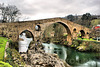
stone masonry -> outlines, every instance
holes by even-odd
[[[74,39],[74,31],[77,33],[81,31],[82,29],[84,31],[85,35],[82,37],[87,38],[89,38],[89,33],[91,33],[91,30],[90,29],[80,25],[67,20],[60,18],[51,18],[49,19],[44,19],[40,20],[28,21],[15,22],[9,23],[0,23],[0,35],[3,36],[4,36],[14,41],[18,41],[19,40],[19,36],[21,33],[22,32],[26,30],[30,31],[34,37],[33,38],[34,40],[38,39],[36,38],[39,37],[43,34],[45,29],[50,25],[56,23],[62,24],[66,29],[68,34],[67,38],[66,38],[68,42],[69,40],[69,44],[73,43],[72,42],[73,37]],[[38,31],[35,30],[35,26],[38,25],[40,28],[40,30]],[[77,37],[76,35],[75,37]]]

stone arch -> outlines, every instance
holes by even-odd
[[[72,32],[73,39],[77,39],[76,35],[77,37],[77,31],[75,27]]]
[[[57,23],[58,23],[64,26],[68,34],[67,39],[67,40],[69,43],[70,46],[72,43],[72,38],[71,31],[67,24],[66,24],[62,22],[54,22]],[[50,26],[51,24],[47,25]],[[53,24],[54,24],[53,22],[52,25]],[[46,28],[45,27],[45,29],[46,29]],[[45,30],[44,29],[44,31],[45,31]]]
[[[82,37],[86,36],[85,35],[85,31],[84,30],[80,30],[81,36]]]
[[[36,31],[41,31],[41,26],[40,25],[36,25],[35,28]]]
[[[89,32],[86,33],[89,34]]]
[[[19,52],[27,52],[28,48],[29,48],[30,44],[34,39],[32,32],[28,30],[26,30],[22,31],[19,35],[19,42],[18,40],[19,48]],[[25,33],[25,34],[24,35],[24,33]]]
[[[74,27],[73,32],[76,32],[76,28],[75,29]]]
[[[34,41],[34,37],[31,31],[27,30],[22,30],[24,31],[21,31],[19,35],[22,35],[22,33],[26,33],[26,37],[29,38],[33,38]]]
[[[70,46],[72,43],[72,36],[71,31],[68,26],[68,25],[62,22],[56,22],[60,24],[61,24],[65,27],[68,34],[67,39],[67,40],[69,43]]]

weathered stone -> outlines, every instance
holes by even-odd
[[[48,54],[44,52],[44,50],[40,49],[40,47],[37,48],[38,50],[35,50],[33,49],[33,50],[28,50],[28,53],[27,56],[29,57],[27,58],[28,61],[27,61],[28,62],[28,65],[31,65],[32,67],[66,67],[66,65],[67,65],[67,67],[71,67],[68,64],[66,64],[67,63],[59,59],[59,57],[57,56],[57,54]],[[41,50],[43,51],[42,53]],[[34,47],[33,47],[34,48]],[[66,64],[66,65],[65,65]]]
[[[57,23],[62,24],[66,29],[68,34],[67,39],[67,40],[69,43],[70,45],[72,43],[72,39],[78,36],[74,36],[77,34],[74,35],[74,29],[76,29],[76,33],[79,33],[81,29],[82,30],[85,32],[84,38],[89,38],[89,34],[86,33],[91,33],[91,30],[90,29],[75,23],[69,21],[61,18],[52,18],[50,19],[45,19],[41,20],[29,21],[16,22],[12,23],[0,23],[0,34],[2,34],[2,36],[5,36],[12,40],[16,42],[17,41],[19,40],[19,36],[22,32],[26,30],[30,32],[31,32],[32,36],[33,34],[33,38],[36,42],[37,40],[37,38],[41,36],[42,38],[41,34],[42,35],[47,27],[52,24]],[[40,29],[37,31],[36,32],[35,27],[36,25],[40,26],[41,29]]]

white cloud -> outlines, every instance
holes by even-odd
[[[86,0],[88,1],[82,0],[0,0],[1,3],[11,4],[12,5],[16,5],[20,10],[24,17],[25,16],[30,17],[31,20],[41,19],[55,17],[65,16],[69,14],[83,14],[87,12],[89,12],[93,14],[100,14],[100,8],[99,10],[100,4],[99,5],[100,1],[100,0]]]

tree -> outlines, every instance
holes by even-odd
[[[85,13],[87,14],[83,14],[81,18],[82,22],[81,24],[87,26],[85,27],[89,27],[91,23],[90,20],[91,22],[92,17],[90,13]]]
[[[0,7],[2,17],[2,21],[5,22],[15,22],[19,15],[21,14],[20,11],[16,6],[12,5],[5,6],[4,4],[1,4]]]
[[[84,20],[91,20],[91,18],[92,18],[90,13],[85,13],[87,14],[83,14],[81,19]]]
[[[75,17],[72,15],[68,15],[67,18],[68,20],[73,21],[75,20]]]

